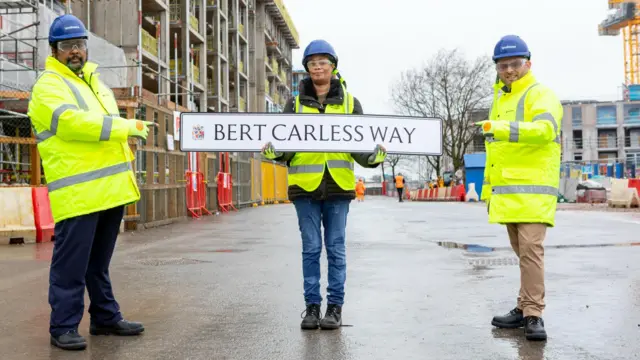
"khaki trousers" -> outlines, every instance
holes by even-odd
[[[519,293],[517,300],[517,307],[523,311],[525,317],[530,316],[541,317],[543,311],[545,307],[544,299],[545,295],[544,276],[544,253],[543,242],[546,235],[547,225],[536,223],[515,223],[506,225],[511,245],[514,251],[519,258],[520,268],[520,277],[521,283]]]

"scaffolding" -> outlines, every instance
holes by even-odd
[[[40,167],[34,140],[32,137],[30,121],[26,113],[26,107],[29,88],[24,85],[32,82],[23,79],[35,79],[38,75],[38,44],[39,0],[2,0],[0,4],[0,184],[16,184],[20,185],[39,182],[40,178]]]

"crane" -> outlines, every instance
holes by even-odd
[[[618,36],[622,30],[623,36],[624,60],[625,82],[625,87],[629,88],[631,86],[640,84],[640,45],[639,41],[640,23],[640,0],[608,0],[609,10],[607,18],[599,24],[599,36]]]

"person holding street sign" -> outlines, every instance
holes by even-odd
[[[386,159],[386,149],[381,145],[376,145],[372,153],[277,152],[272,143],[268,142],[262,149],[262,153],[267,159],[286,162],[289,168],[288,179],[289,186],[288,195],[296,209],[302,241],[302,262],[304,283],[305,315],[301,324],[301,329],[338,329],[342,323],[342,307],[344,303],[344,289],[346,278],[346,262],[345,239],[347,219],[350,203],[355,197],[355,184],[354,161],[366,168],[375,168]],[[337,114],[363,114],[360,102],[346,90],[346,83],[337,71],[338,57],[332,46],[324,40],[314,40],[305,48],[302,64],[310,76],[301,81],[299,95],[287,101],[284,113]],[[327,253],[328,269],[327,307],[324,318],[321,315],[322,297],[320,291],[320,258],[323,240],[321,230],[324,226],[324,241]]]

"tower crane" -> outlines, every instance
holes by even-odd
[[[631,86],[636,85],[640,85],[640,45],[639,41],[640,23],[640,0],[608,0],[609,10],[607,18],[599,24],[599,35],[604,36],[618,36],[622,30],[623,36],[624,59],[625,85],[627,89]]]

